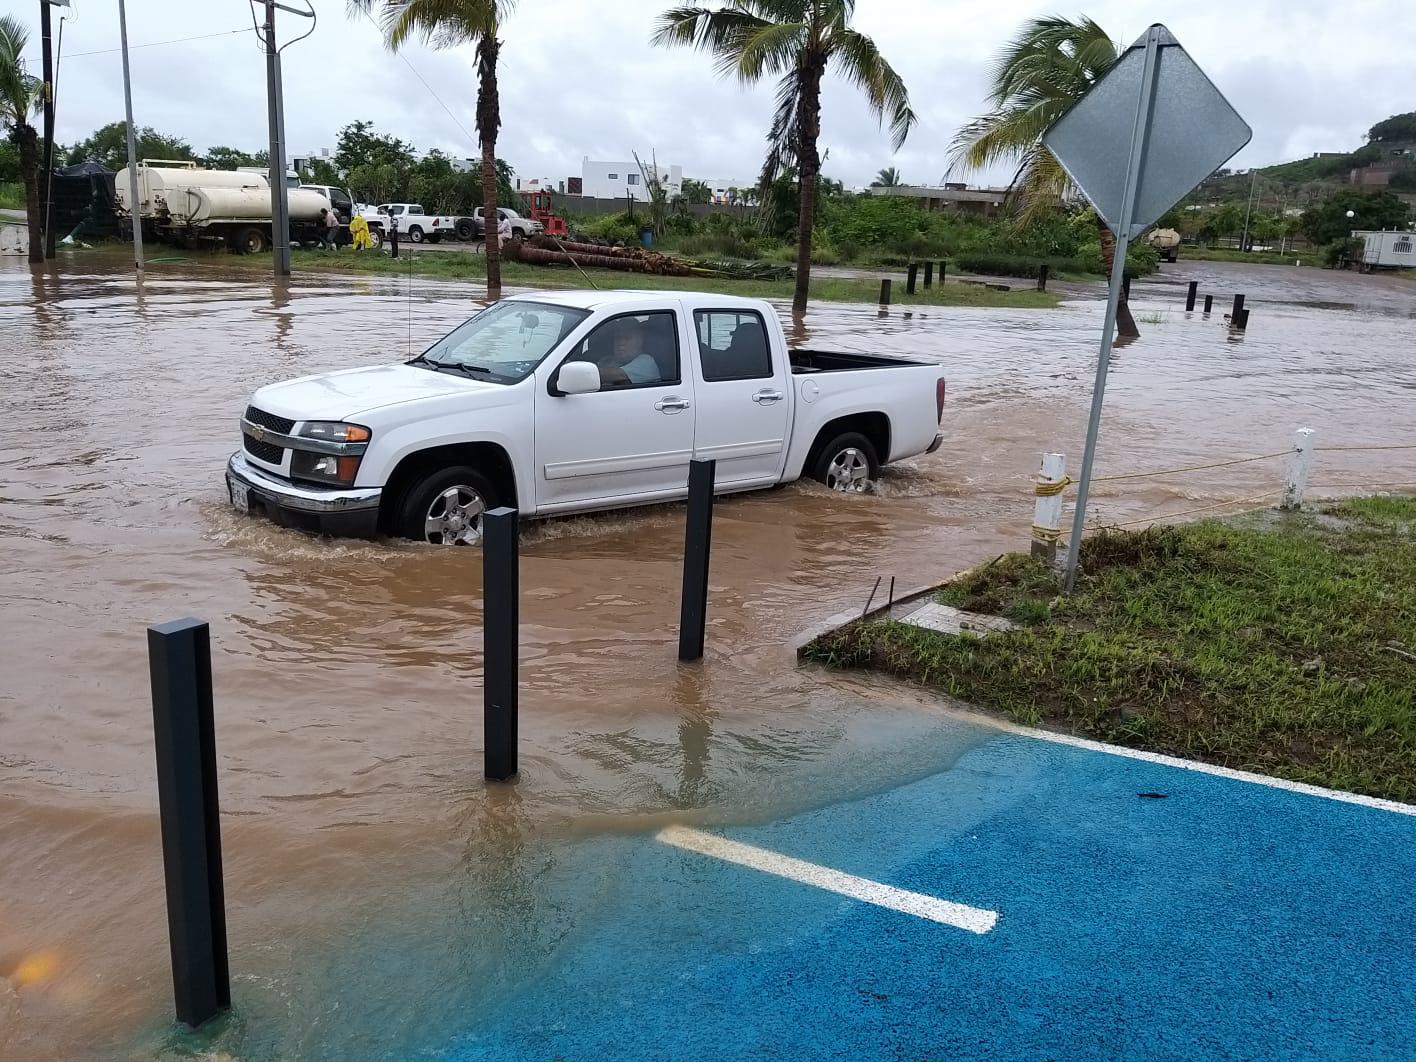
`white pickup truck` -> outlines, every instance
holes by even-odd
[[[385,203],[377,206],[377,212],[389,219],[389,227],[396,225],[402,237],[417,244],[427,240],[436,244],[445,236],[450,240],[456,237],[457,218],[451,216],[426,214],[422,205],[413,203]]]
[[[507,298],[481,311],[410,362],[330,372],[257,389],[240,423],[244,446],[230,457],[225,478],[233,506],[288,526],[328,534],[391,534],[445,546],[477,543],[485,510],[506,505],[529,517],[640,505],[685,497],[690,459],[715,459],[717,493],[761,489],[809,475],[839,491],[866,491],[882,464],[938,449],[946,391],[941,366],[886,357],[788,348],[778,317],[766,301],[711,294],[640,291],[556,291]]]

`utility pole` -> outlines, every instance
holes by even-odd
[[[1257,182],[1257,169],[1252,169],[1251,190],[1246,205],[1246,213],[1240,250],[1246,252],[1248,245],[1248,234],[1253,203]]]
[[[140,203],[139,199],[137,169],[138,164],[133,114],[125,6],[124,0],[118,0],[125,106],[129,183],[129,209],[133,238],[136,271],[139,278],[143,276],[144,264]]]
[[[269,176],[272,210],[272,244],[274,271],[277,277],[291,275],[291,254],[289,240],[288,196],[285,180],[285,164],[283,118],[283,100],[279,49],[275,33],[275,0],[264,0],[265,18],[263,27],[264,49],[266,53],[269,138]]]
[[[50,199],[52,195],[52,184],[51,180],[55,117],[51,14],[51,0],[40,0],[40,8],[42,49],[43,137],[42,161],[44,176],[42,187],[46,190],[45,200],[41,205],[43,223],[44,257],[51,260],[55,255],[55,236],[52,225]]]

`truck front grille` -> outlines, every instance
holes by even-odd
[[[255,439],[248,435],[243,435],[243,443],[245,451],[260,460],[278,466],[283,460],[284,448],[269,442]]]
[[[290,434],[293,429],[295,421],[280,417],[252,406],[248,406],[245,414],[246,420],[281,434]]]

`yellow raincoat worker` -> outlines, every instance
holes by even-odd
[[[362,215],[356,213],[350,220],[349,229],[352,239],[352,244],[355,252],[373,247],[368,224]]]

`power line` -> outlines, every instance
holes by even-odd
[[[454,113],[423,77],[416,67],[400,52],[394,52],[415,75],[429,93],[440,105],[467,139],[474,147],[480,143],[462,124]],[[357,8],[382,36],[383,31],[368,10],[360,4]]]
[[[155,42],[130,46],[129,51],[138,49],[155,47],[232,35],[247,32],[243,26],[239,29],[200,35],[165,41]],[[75,58],[79,57],[120,52],[122,48],[110,48],[78,53],[69,53],[68,58]]]

